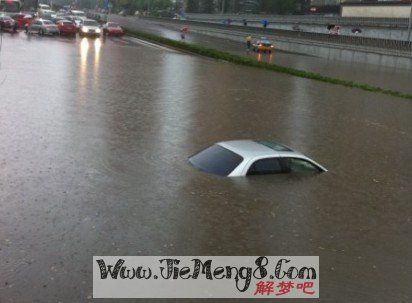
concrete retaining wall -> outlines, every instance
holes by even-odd
[[[390,6],[386,5],[378,6],[379,5],[369,6],[365,6],[355,5],[357,6],[344,5],[342,8],[342,17],[348,17],[383,18],[409,18],[411,10],[411,6],[399,5],[395,6],[395,5]]]

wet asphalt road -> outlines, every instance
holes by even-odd
[[[213,34],[211,35],[202,34],[209,29],[206,24],[204,27],[196,26],[191,26],[188,34],[186,40],[191,43],[196,43],[204,46],[234,53],[240,55],[246,55],[255,57],[258,60],[283,66],[291,67],[302,70],[318,73],[336,78],[348,80],[380,87],[407,93],[412,93],[412,87],[409,80],[412,79],[412,70],[406,68],[400,69],[365,62],[351,61],[344,61],[322,58],[277,50],[270,56],[264,55],[258,55],[252,52],[247,55],[245,44],[218,37]],[[139,30],[149,32],[172,39],[180,40],[180,29],[183,25],[171,22],[166,19],[148,19],[132,17],[122,17],[112,14],[111,19],[125,26]],[[252,35],[254,39],[258,39],[258,37]]]
[[[131,38],[100,40],[28,37],[22,34],[3,37],[0,74],[0,302],[118,302],[114,300],[92,300],[92,255],[320,255],[321,302],[411,302],[411,188],[412,107],[410,101],[197,57],[143,44]],[[247,139],[275,139],[310,156],[329,169],[328,173],[316,176],[278,176],[229,179],[205,175],[188,165],[187,156],[219,140]]]

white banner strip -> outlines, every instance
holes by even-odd
[[[122,256],[94,256],[93,261],[93,298],[275,298],[319,298],[319,256],[313,256]]]

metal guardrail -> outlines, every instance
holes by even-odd
[[[397,40],[384,39],[354,36],[336,35],[320,33],[310,32],[293,31],[287,30],[267,28],[248,27],[235,25],[226,25],[215,23],[208,23],[203,21],[185,20],[175,20],[167,19],[168,22],[173,22],[183,24],[189,24],[201,26],[206,26],[211,28],[215,28],[240,31],[245,33],[245,35],[250,34],[261,36],[269,35],[274,36],[280,36],[290,38],[303,39],[312,41],[332,43],[335,44],[343,44],[341,45],[349,44],[353,46],[363,46],[384,49],[393,51],[395,53],[401,53],[404,55],[412,56],[412,42]],[[150,19],[157,20],[164,20],[166,19],[150,17]]]
[[[408,28],[408,18],[371,18],[351,17],[329,16],[307,15],[240,15],[228,14],[222,15],[200,14],[186,14],[187,20],[219,22],[226,19],[230,19],[237,22],[241,22],[246,19],[249,22],[259,22],[263,20],[267,20],[273,23],[309,24],[320,25],[337,24],[335,25],[356,26],[379,27],[402,28]]]

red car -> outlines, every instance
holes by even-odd
[[[61,20],[57,22],[57,25],[61,35],[66,35],[75,36],[77,32],[77,29],[76,24],[68,20]]]
[[[33,20],[33,17],[30,15],[22,13],[18,13],[18,14],[13,15],[12,19],[13,18],[17,24],[18,28],[24,28],[29,26]]]
[[[124,31],[120,25],[116,23],[112,22],[107,22],[103,27],[103,32],[105,35],[114,36],[120,36],[124,35]]]

